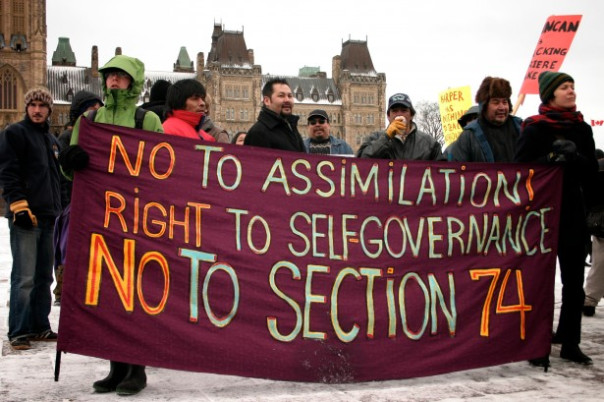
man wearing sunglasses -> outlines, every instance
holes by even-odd
[[[330,123],[326,111],[320,109],[316,109],[311,112],[308,117],[308,137],[304,141],[304,145],[308,153],[315,154],[353,155],[354,153],[350,145],[343,140],[333,137],[330,133]]]
[[[415,110],[408,95],[398,92],[389,98],[387,114],[389,124],[386,130],[373,133],[360,147],[357,156],[361,157],[400,160],[444,160],[441,146],[435,138],[419,130],[413,120]]]

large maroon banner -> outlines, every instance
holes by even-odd
[[[83,121],[80,142],[90,155],[90,166],[75,176],[58,350],[108,359],[168,368],[297,381],[350,382],[414,377],[518,361],[549,353],[553,313],[553,296],[561,183],[561,169],[544,165],[436,163],[328,157],[193,141],[183,138]]]

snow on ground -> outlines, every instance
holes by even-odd
[[[140,393],[127,399],[145,401],[275,401],[301,402],[318,401],[458,401],[516,401],[555,400],[604,401],[604,303],[601,302],[595,317],[584,318],[582,350],[594,360],[594,366],[585,367],[559,359],[559,345],[554,345],[552,351],[552,366],[548,373],[522,362],[422,378],[347,384],[324,384],[289,382],[151,368],[147,369],[148,387]],[[0,401],[124,401],[123,397],[112,394],[95,394],[92,388],[92,382],[105,376],[108,370],[108,362],[99,359],[72,354],[63,354],[59,382],[54,382],[55,344],[38,342],[29,351],[13,351],[8,344],[8,306],[11,260],[8,225],[5,218],[0,218],[0,328],[2,343],[2,355],[0,359]],[[59,308],[53,306],[51,314],[53,329],[58,330]],[[556,290],[556,318],[559,311],[560,283],[557,277]]]

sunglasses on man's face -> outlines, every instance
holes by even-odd
[[[308,120],[309,125],[322,124],[324,124],[326,121],[327,120],[323,118],[319,118],[317,119],[313,118]]]

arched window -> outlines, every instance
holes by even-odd
[[[327,90],[326,96],[327,94],[327,98],[330,103],[333,103],[335,99],[335,96],[333,91],[331,87]]]
[[[0,70],[0,110],[17,110],[17,96],[18,82],[16,72],[12,69],[7,68]]]

